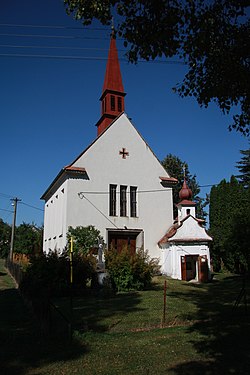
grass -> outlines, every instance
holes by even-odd
[[[18,375],[93,375],[97,374],[108,375],[138,375],[225,374],[247,374],[250,363],[249,342],[249,320],[242,302],[233,314],[232,309],[242,286],[240,278],[234,275],[217,275],[213,282],[208,284],[194,284],[167,279],[167,299],[166,328],[161,328],[163,305],[163,277],[155,278],[154,289],[141,292],[119,294],[109,298],[103,295],[73,299],[74,337],[72,342],[66,341],[61,336],[43,337],[31,313],[23,303],[12,281],[0,263],[0,326],[1,342],[0,361],[3,374]],[[69,314],[69,299],[60,299],[53,302],[66,314]]]

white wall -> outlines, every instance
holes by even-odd
[[[144,233],[144,248],[148,250],[151,257],[161,258],[161,252],[157,244],[173,221],[172,206],[172,188],[163,188],[159,177],[163,176],[168,177],[166,172],[149,147],[140,136],[124,113],[74,162],[71,166],[85,168],[89,179],[73,178],[64,183],[65,193],[64,199],[55,200],[54,196],[60,191],[61,187],[52,195],[53,204],[48,202],[49,206],[45,210],[45,238],[51,238],[50,247],[63,245],[68,226],[82,226],[93,225],[99,230],[107,243],[107,228],[114,228],[142,229]],[[137,210],[138,218],[129,217],[129,194],[127,198],[127,207],[128,217],[119,217],[119,195],[117,195],[117,217],[109,217],[109,184],[117,184],[117,192],[121,185],[129,186],[136,186],[138,190]],[[123,160],[119,152],[123,147],[130,153],[127,158]],[[63,230],[61,241],[52,241],[53,237],[58,235]],[[45,250],[47,251],[49,247],[46,243]],[[78,195],[82,192],[82,200]]]
[[[176,244],[168,244],[165,249],[162,249],[162,273],[175,279],[182,280],[181,269],[181,256],[190,255],[197,255],[202,256],[206,255],[207,256],[209,271],[210,269],[210,253],[209,248],[207,244]]]

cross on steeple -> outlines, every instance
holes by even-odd
[[[184,163],[182,168],[183,170],[184,180],[186,176],[186,164]]]
[[[119,153],[121,156],[122,154],[122,158],[125,159],[126,159],[127,156],[129,156],[129,152],[125,150],[127,149],[126,148],[122,148],[121,152],[120,150]]]

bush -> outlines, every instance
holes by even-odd
[[[103,241],[103,239],[101,235],[100,236],[100,231],[93,226],[91,225],[86,227],[78,226],[74,228],[70,226],[67,235],[68,241],[70,241],[71,235],[74,239],[74,250],[77,254],[88,255],[90,252],[90,250],[96,247],[97,249],[99,241]]]
[[[120,253],[112,249],[105,252],[105,266],[108,271],[110,279],[114,289],[118,291],[141,290],[147,288],[151,285],[152,278],[155,273],[159,270],[158,261],[154,259],[150,259],[148,252],[141,249],[134,254],[131,254],[128,248],[124,247]]]
[[[23,279],[20,285],[20,290],[30,299],[38,298],[41,296],[48,296],[46,297],[68,295],[70,288],[70,264],[68,255],[66,253],[59,256],[57,253],[54,252],[47,255],[40,255],[42,256],[32,258],[24,274]],[[94,279],[96,274],[95,269],[95,260],[91,257],[87,257],[76,255],[74,255],[73,262],[73,289],[85,289],[88,281]]]

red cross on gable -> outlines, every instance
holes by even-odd
[[[126,148],[122,148],[122,151],[119,151],[119,154],[122,155],[123,160],[124,158],[125,160],[128,155],[129,157],[129,153],[130,152],[126,151]]]

